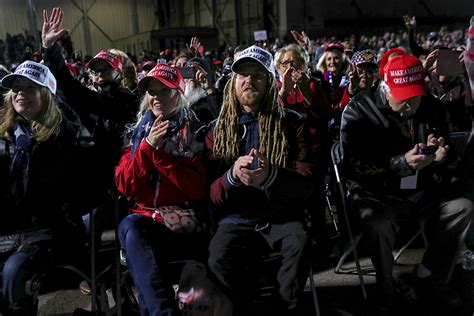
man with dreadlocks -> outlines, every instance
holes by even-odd
[[[272,54],[259,47],[252,46],[242,51],[232,66],[232,76],[225,88],[223,105],[219,117],[212,124],[205,143],[210,150],[209,173],[213,180],[210,191],[217,227],[209,247],[209,268],[234,302],[234,315],[246,314],[251,292],[247,285],[252,283],[251,267],[267,252],[278,251],[283,259],[277,277],[279,285],[277,304],[272,304],[279,312],[284,311],[285,315],[296,314],[297,303],[302,291],[309,266],[306,259],[308,240],[303,226],[304,206],[314,189],[311,179],[312,167],[302,116],[294,111],[283,109],[278,96],[278,89],[275,82]]]

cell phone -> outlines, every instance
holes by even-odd
[[[183,79],[194,79],[196,74],[196,72],[195,68],[191,67],[176,67],[179,71],[183,77]]]
[[[430,155],[435,154],[438,149],[438,146],[434,145],[429,145],[431,146],[422,147],[424,148],[420,147],[419,146],[417,154],[428,155]]]
[[[457,76],[463,73],[463,66],[459,60],[459,52],[445,49],[438,50],[437,67],[437,75],[448,75]]]

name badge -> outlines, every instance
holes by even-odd
[[[416,189],[417,187],[417,182],[418,172],[414,175],[413,175],[401,178],[400,185],[400,189]]]

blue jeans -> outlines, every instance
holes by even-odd
[[[194,258],[199,252],[199,243],[205,249],[207,245],[202,237],[195,234],[184,234],[174,233],[160,223],[155,222],[151,218],[138,214],[131,214],[122,220],[118,228],[118,234],[121,245],[125,251],[128,268],[138,291],[141,315],[178,315],[178,309],[166,263],[171,260]]]

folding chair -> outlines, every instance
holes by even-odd
[[[339,167],[342,161],[343,155],[341,146],[339,141],[332,146],[331,153],[333,168],[336,179],[341,201],[341,205],[346,223],[348,236],[350,240],[350,244],[348,248],[341,257],[334,269],[335,273],[346,273],[342,271],[342,267],[345,261],[352,251],[356,266],[356,270],[359,278],[364,298],[367,298],[363,278],[363,272],[361,268],[356,248],[361,238],[361,235],[354,237],[352,231],[349,221],[345,187]],[[420,227],[416,232],[398,251],[393,253],[394,259],[394,264],[396,264],[405,250],[424,232],[424,227],[422,222]]]
[[[343,154],[341,146],[339,142],[333,144],[331,151],[331,156],[334,174],[336,178],[337,186],[340,197],[341,206],[343,211],[344,217],[346,224],[347,233],[350,241],[350,248],[344,253],[335,269],[335,273],[341,273],[340,269],[344,261],[349,255],[352,250],[352,254],[353,253],[360,284],[363,296],[366,301],[367,295],[364,281],[359,259],[357,252],[357,245],[360,239],[360,235],[358,238],[354,238],[351,227],[348,214],[348,206],[347,206],[345,185],[341,176],[340,172],[339,167],[342,162]]]

